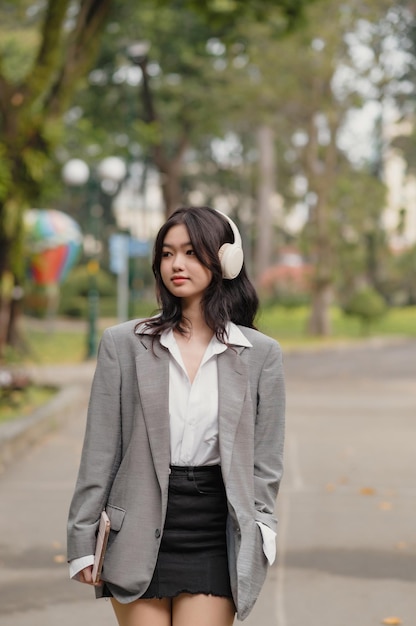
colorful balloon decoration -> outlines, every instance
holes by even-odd
[[[82,245],[82,233],[77,223],[67,214],[58,210],[46,209],[32,209],[26,211],[24,219],[25,235],[25,245],[29,263],[29,275],[34,284],[41,286],[56,285],[62,282],[78,258]]]

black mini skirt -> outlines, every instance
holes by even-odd
[[[172,466],[169,481],[168,503],[166,519],[157,561],[153,576],[148,588],[141,598],[154,598],[175,597],[181,593],[202,594],[226,597],[231,597],[231,592],[228,565],[226,538],[227,503],[220,465],[212,466],[184,467]]]

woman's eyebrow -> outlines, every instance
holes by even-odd
[[[182,244],[181,243],[179,247],[185,247],[192,246],[192,244],[190,241]],[[175,246],[174,244],[164,243],[163,243],[162,247],[174,248]]]

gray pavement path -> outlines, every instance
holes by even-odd
[[[288,432],[286,452],[286,475],[279,508],[282,522],[280,530],[280,576],[277,626],[375,626],[392,617],[409,626],[416,626],[416,536],[415,529],[416,507],[416,471],[415,442],[416,420],[416,342],[399,343],[383,346],[375,345],[352,349],[311,354],[294,354],[287,359],[288,399]]]
[[[279,565],[272,568],[258,604],[245,623],[249,626],[375,626],[390,617],[398,617],[404,626],[416,626],[416,537],[415,533],[416,471],[414,448],[416,420],[416,343],[411,341],[343,350],[288,354],[285,359],[288,394],[288,420],[285,476],[279,500]],[[65,559],[65,528],[67,511],[76,475],[84,427],[85,412],[92,365],[87,363],[83,372],[52,368],[48,376],[60,376],[79,386],[82,402],[63,416],[62,427],[49,434],[0,476],[0,626],[70,626],[82,620],[102,626],[116,626],[109,602],[94,600],[90,589],[68,580]]]

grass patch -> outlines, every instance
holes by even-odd
[[[25,318],[24,337],[25,349],[18,354],[14,351],[7,354],[6,362],[31,363],[42,365],[58,364],[75,364],[85,361],[87,353],[87,346],[88,324],[86,319],[62,318],[50,321],[31,318]],[[143,300],[135,304],[131,316],[135,318],[143,318],[154,314],[157,306],[154,302]],[[97,345],[104,329],[117,323],[116,318],[107,318],[100,316],[97,321]]]
[[[56,389],[49,387],[38,387],[33,385],[29,385],[24,390],[14,390],[7,393],[7,396],[3,396],[0,401],[0,424],[5,422],[23,417],[31,413],[36,409],[48,402],[56,393]]]
[[[381,334],[396,335],[400,335],[412,337],[416,337],[416,306],[411,307],[390,309],[386,316],[381,319],[377,326],[378,330]]]
[[[81,363],[85,358],[87,351],[86,333],[80,329],[78,330],[68,331],[58,330],[51,332],[40,330],[32,330],[27,336],[28,352],[23,358],[24,361],[42,365],[58,363],[63,364]]]
[[[287,308],[276,306],[261,309],[258,319],[258,326],[261,331],[277,339],[285,346],[297,346],[312,347],[326,345],[342,340],[351,341],[362,339],[363,335],[362,325],[358,319],[344,314],[341,309],[333,307],[330,312],[332,327],[332,336],[325,338],[307,336],[306,330],[308,318],[310,313],[308,307]],[[389,309],[383,318],[372,325],[368,336],[399,336],[416,337],[416,307]]]
[[[59,318],[51,325],[28,319],[25,325],[26,353],[17,355],[8,352],[7,363],[32,363],[41,365],[82,363],[85,359],[87,351],[87,323],[81,320],[76,322]],[[261,308],[257,323],[259,330],[279,340],[285,348],[290,347],[311,348],[329,346],[340,341],[356,341],[363,338],[362,327],[358,319],[346,315],[338,308],[331,308],[331,320],[334,333],[328,338],[311,337],[306,334],[306,328],[309,312],[307,307],[288,308],[276,306]],[[385,316],[370,327],[370,336],[399,336],[416,337],[416,307],[390,309]],[[135,310],[135,317],[145,317],[155,309],[153,304],[143,303],[141,310]],[[116,319],[99,319],[98,340],[104,328],[116,323]]]

